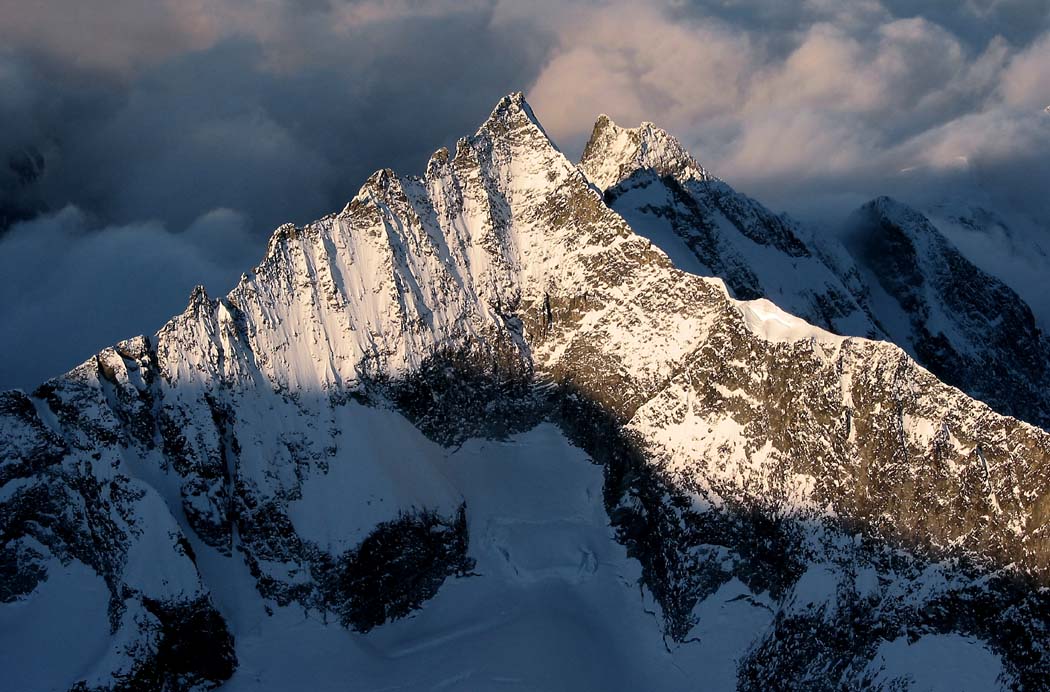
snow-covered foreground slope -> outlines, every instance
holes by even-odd
[[[358,689],[527,690],[736,689],[738,666],[770,630],[778,604],[766,594],[754,593],[738,579],[730,579],[697,606],[698,624],[681,645],[665,640],[656,605],[640,583],[640,567],[616,541],[602,502],[603,471],[551,424],[500,441],[473,439],[450,451],[409,433],[420,457],[439,465],[471,509],[469,526],[476,565],[470,576],[448,583],[421,611],[366,635],[348,632],[298,608],[284,608],[268,616],[261,600],[239,603],[252,584],[228,579],[231,559],[213,554],[205,569],[214,572],[215,597],[234,628],[241,666],[223,690],[344,689],[349,681]],[[910,643],[904,638],[884,643],[864,673],[879,681],[914,678],[916,690],[991,690],[1003,668],[997,656],[979,643],[956,635],[932,636]],[[805,601],[804,606],[834,601],[834,579],[820,573],[803,581],[785,601]],[[378,418],[400,418],[394,412],[371,412],[371,424]],[[385,427],[411,426],[404,420]]]
[[[850,689],[911,674],[908,642],[936,651],[980,651],[1001,667],[1001,685],[1037,689],[1049,673],[1047,594],[1036,587],[1050,571],[1050,436],[945,386],[893,344],[835,336],[761,299],[736,301],[722,280],[687,274],[608,206],[586,177],[554,147],[520,94],[505,98],[475,135],[434,154],[422,179],[378,171],[342,211],[301,228],[278,228],[261,263],[222,299],[195,291],[186,310],[153,335],[123,342],[33,392],[0,396],[1,613],[13,632],[33,633],[34,617],[75,590],[108,591],[103,651],[54,652],[56,684],[101,689],[236,687],[286,688],[293,674],[315,686],[496,688],[557,689],[599,686],[732,689]],[[959,690],[988,681],[945,666]],[[850,304],[836,313],[844,319],[869,319]],[[769,243],[794,248],[788,228]],[[815,296],[842,291],[829,277]],[[25,663],[21,675],[43,674],[37,664]],[[84,605],[98,628],[101,609]]]
[[[502,441],[471,440],[453,451],[422,440],[418,456],[432,459],[462,493],[470,511],[471,553],[477,561],[471,575],[448,583],[421,611],[366,635],[323,624],[318,616],[292,607],[267,617],[260,601],[233,618],[241,666],[224,690],[312,689],[381,688],[469,690],[689,689],[701,676],[727,690],[735,684],[735,662],[772,617],[766,607],[732,599],[738,592],[720,594],[710,605],[722,619],[719,636],[668,651],[654,604],[639,587],[640,568],[615,539],[602,503],[602,470],[549,423]],[[245,587],[230,584],[235,600]],[[215,567],[222,570],[228,559],[217,558]],[[220,604],[227,594],[216,592]]]

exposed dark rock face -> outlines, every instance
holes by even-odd
[[[514,433],[530,429],[542,419],[542,406],[536,400],[530,364],[515,351],[478,357],[468,351],[442,355],[429,360],[417,371],[400,381],[375,383],[370,388],[380,397],[389,400],[427,436],[445,446],[457,445],[472,437],[504,438]]]
[[[159,631],[159,640],[152,654],[128,674],[115,676],[112,684],[99,687],[83,684],[74,686],[74,690],[104,690],[108,692],[132,692],[151,690],[212,689],[232,675],[237,664],[233,640],[223,619],[207,600],[203,598],[195,602],[183,604],[164,603],[147,599],[144,603],[147,612],[156,619]]]
[[[333,575],[326,589],[328,602],[332,604],[343,625],[364,632],[407,614],[435,595],[447,576],[465,576],[473,569],[474,563],[467,553],[468,537],[465,505],[461,505],[454,518],[444,518],[430,511],[404,515],[393,521],[380,524],[357,548],[338,558],[332,568]]]

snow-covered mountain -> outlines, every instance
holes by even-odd
[[[943,380],[992,405],[998,411],[1050,428],[1050,340],[1039,328],[1030,305],[1002,281],[974,265],[921,213],[889,198],[878,198],[858,209],[847,222],[843,238],[823,236],[803,228],[708,174],[672,136],[647,122],[636,128],[621,128],[604,116],[599,118],[579,166],[604,194],[606,201],[638,231],[665,250],[679,266],[695,273],[723,278],[734,297],[748,299],[765,297],[789,312],[836,333],[893,341]],[[942,210],[949,224],[960,225],[964,217],[992,224],[995,220],[985,211],[953,216]]]
[[[601,120],[581,170],[551,143],[521,94],[505,97],[475,135],[433,155],[422,178],[378,171],[342,211],[303,227],[279,227],[261,263],[224,298],[195,290],[185,311],[152,335],[122,342],[33,391],[0,394],[0,662],[13,689],[366,689],[402,687],[413,689],[1042,689],[1049,674],[1047,573],[1050,569],[1050,435],[944,385],[897,345],[831,333],[886,334],[862,291],[863,272],[838,273],[785,222],[711,178],[670,138],[648,125],[638,137]],[[667,253],[634,231],[662,212],[616,204],[633,196],[673,206],[663,233],[685,243]],[[819,327],[780,309],[776,300],[808,318],[817,309]],[[696,260],[686,268],[672,262],[684,246]]]
[[[710,175],[671,135],[647,122],[636,128],[621,128],[604,115],[597,120],[579,167],[604,194],[605,200],[639,233],[652,240],[672,258],[676,266],[696,274],[721,277],[734,297],[746,300],[766,298],[787,311],[835,333],[883,339],[884,334],[850,288],[802,238],[801,229],[789,219],[779,216]]]
[[[851,216],[846,242],[864,281],[868,303],[892,338],[938,376],[1002,411],[1050,428],[1050,341],[1039,329],[1032,310],[1020,296],[998,279],[974,266],[924,215],[884,196],[865,205]]]
[[[1042,331],[1050,330],[1050,300],[1045,289],[1046,276],[1050,274],[1050,250],[1046,240],[1048,223],[1010,209],[1003,209],[974,183],[948,197],[923,207],[922,211],[937,228],[972,262],[986,272],[992,274],[1016,291],[1032,309]]]

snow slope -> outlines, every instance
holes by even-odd
[[[351,633],[292,607],[270,618],[259,607],[252,622],[236,633],[241,666],[224,690],[343,689],[349,680],[359,689],[480,690],[685,689],[702,676],[717,676],[728,685],[735,683],[735,660],[768,621],[769,613],[749,605],[724,604],[730,614],[742,610],[740,621],[726,614],[716,643],[695,642],[668,650],[651,600],[639,586],[640,569],[614,538],[601,501],[602,471],[554,427],[546,424],[504,441],[471,440],[442,459],[444,468],[471,508],[472,553],[478,561],[472,576],[452,581],[418,613],[366,635]]]

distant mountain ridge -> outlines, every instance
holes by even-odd
[[[647,122],[635,129],[619,127],[603,115],[597,122],[579,166],[604,193],[607,202],[639,232],[653,239],[689,271],[723,278],[733,295],[743,299],[766,297],[789,312],[839,334],[888,340],[897,344],[942,379],[1000,410],[1046,428],[1050,426],[1050,340],[1038,327],[1031,309],[1016,292],[966,259],[938,229],[919,212],[884,196],[862,206],[848,220],[847,245],[826,236],[815,243],[792,221],[774,213],[710,175],[672,136]],[[611,175],[604,161],[617,162]]]

